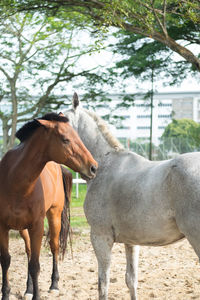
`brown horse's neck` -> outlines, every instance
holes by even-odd
[[[10,187],[13,191],[22,192],[23,194],[27,194],[31,193],[33,189],[40,174],[48,160],[47,158],[46,151],[47,150],[45,140],[39,131],[41,131],[39,128],[35,134],[26,141],[20,144],[19,146],[8,152],[7,157],[7,167],[9,163],[9,170],[8,175],[9,177]],[[6,161],[6,155],[5,158]]]

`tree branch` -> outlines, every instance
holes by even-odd
[[[168,37],[168,33],[167,31],[165,21],[163,25],[154,7],[154,0],[151,1],[152,5],[152,10],[155,17],[161,29],[166,37]],[[163,13],[163,20],[165,20],[166,14],[165,16],[166,12],[165,10]],[[165,9],[167,8],[165,7],[164,7]]]
[[[11,81],[11,78],[7,72],[0,66],[0,71],[5,75],[9,82]]]
[[[194,55],[191,51],[177,43],[177,42],[168,36],[169,37],[164,36],[158,32],[153,31],[150,33],[145,31],[139,27],[137,27],[127,23],[123,23],[123,27],[127,30],[131,32],[146,36],[147,37],[152,38],[157,41],[160,42],[168,47],[173,51],[174,51],[184,58],[187,61],[194,65],[199,72],[200,70],[200,59]]]

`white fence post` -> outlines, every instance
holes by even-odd
[[[78,177],[78,173],[76,173],[76,198],[78,198],[79,194],[79,188]]]
[[[78,173],[76,173],[76,177],[77,178],[73,179],[73,183],[75,183],[76,187],[76,198],[80,197],[79,196],[79,185],[80,183],[85,184],[86,184],[86,181],[80,178],[78,178]]]

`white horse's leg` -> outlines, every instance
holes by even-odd
[[[110,274],[110,270],[111,252],[113,244],[113,240],[112,236],[106,235],[97,235],[91,232],[91,240],[95,253],[98,263],[98,282],[99,300],[107,300],[108,298],[108,290]]]
[[[131,297],[131,300],[137,300],[137,293],[138,275],[138,269],[139,251],[139,246],[133,246],[125,244],[126,258],[127,263],[126,268],[126,274],[125,278],[127,286],[129,289]]]

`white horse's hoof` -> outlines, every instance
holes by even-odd
[[[59,290],[55,289],[53,289],[49,290],[49,292],[50,294],[55,296],[59,296]]]
[[[23,300],[32,300],[33,296],[33,294],[30,294],[28,293],[24,295]]]

